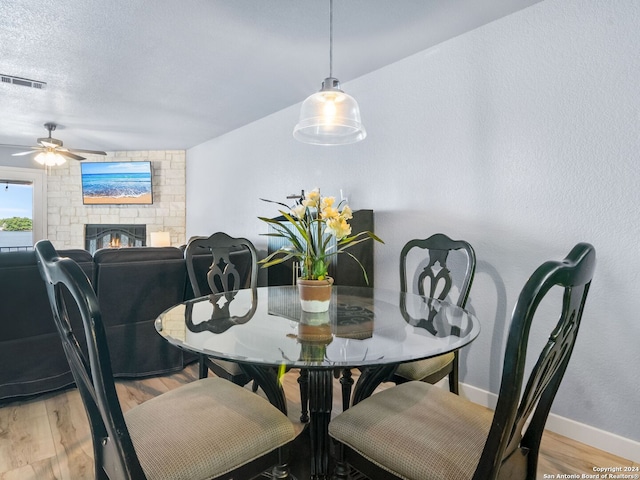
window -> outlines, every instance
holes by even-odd
[[[4,238],[0,238],[0,248],[30,246],[41,239],[46,238],[47,229],[46,182],[46,173],[39,170],[9,167],[0,167],[0,218],[10,218],[14,216],[32,218],[33,228],[30,236],[25,233],[8,235],[4,235]]]

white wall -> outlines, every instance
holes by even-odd
[[[588,241],[597,248],[598,266],[574,355],[552,411],[556,414],[640,442],[640,386],[636,369],[640,364],[640,296],[638,290],[640,271],[639,159],[640,143],[640,3],[635,0],[547,0],[342,86],[359,101],[369,137],[358,145],[329,148],[297,144],[290,135],[300,107],[295,106],[187,151],[187,236],[222,230],[247,237],[264,249],[266,227],[255,217],[275,214],[274,207],[259,201],[260,197],[284,201],[285,195],[320,186],[327,195],[347,191],[354,208],[373,208],[376,213],[376,231],[387,243],[376,247],[376,286],[397,288],[397,258],[404,241],[441,232],[473,243],[479,262],[469,304],[484,325],[480,337],[462,356],[462,382],[496,393],[498,389],[507,319],[524,282],[538,265],[549,258],[562,258],[578,241]],[[543,343],[553,321],[551,317],[532,338],[537,348]]]

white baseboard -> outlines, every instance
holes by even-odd
[[[625,438],[615,434],[551,413],[547,420],[545,428],[551,431],[596,448],[640,464],[640,442]],[[460,395],[482,406],[494,409],[497,401],[497,395],[487,391],[466,384],[460,383]]]

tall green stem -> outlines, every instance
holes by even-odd
[[[320,249],[322,245],[322,225],[320,205],[320,201],[321,197],[319,197],[317,207],[317,236],[316,240],[317,246],[316,245],[317,254],[318,258],[322,258],[324,262],[323,256],[324,258],[324,252],[320,253]]]

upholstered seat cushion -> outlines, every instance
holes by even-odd
[[[220,378],[206,378],[171,391],[145,402],[126,413],[125,418],[136,451],[143,469],[149,479],[178,479],[191,480],[212,478],[245,464],[293,440],[296,435],[292,424],[287,417],[260,396]]]
[[[398,366],[395,375],[402,377],[409,380],[420,380],[431,375],[436,372],[442,370],[447,365],[453,362],[455,357],[455,353],[451,352],[439,356],[423,360],[405,363]]]
[[[446,480],[471,479],[481,455],[491,424],[493,412],[433,385],[414,381],[397,386],[375,394],[336,417],[329,425],[330,435],[372,462],[404,479],[415,480]]]

